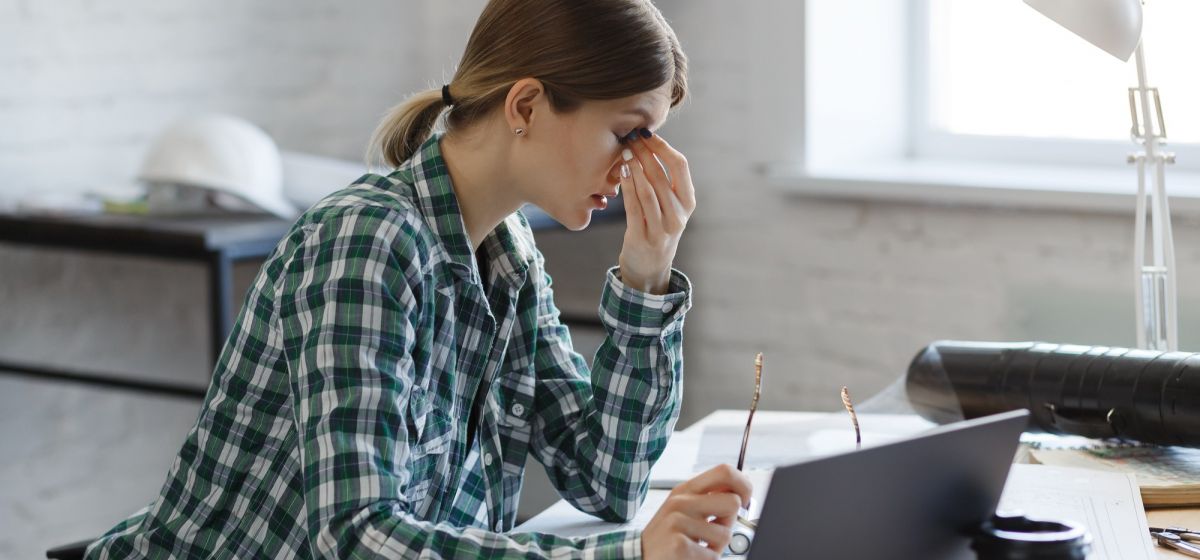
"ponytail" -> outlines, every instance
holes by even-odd
[[[379,157],[392,169],[413,156],[422,143],[428,139],[438,118],[446,107],[439,90],[429,90],[414,95],[392,108],[374,131],[368,147],[367,162],[372,166],[379,164]]]

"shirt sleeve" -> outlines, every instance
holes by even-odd
[[[639,558],[640,535],[633,532],[618,532],[582,538],[568,538],[536,533],[505,534],[426,521],[415,516],[405,492],[411,475],[406,469],[409,445],[404,412],[411,388],[421,272],[413,240],[416,219],[379,206],[345,210],[304,227],[304,238],[286,265],[276,296],[290,382],[292,410],[297,431],[303,492],[302,516],[315,558],[584,558]]]
[[[633,289],[622,283],[618,266],[609,269],[598,310],[606,335],[590,366],[573,349],[568,328],[559,321],[559,312],[553,301],[552,279],[544,270],[540,252],[535,260],[540,277],[535,365],[538,382],[533,451],[561,495],[579,509],[609,521],[627,521],[634,517],[648,490],[650,469],[663,451],[677,421],[681,396],[683,317],[691,305],[691,285],[686,276],[673,268],[667,294],[655,295]]]

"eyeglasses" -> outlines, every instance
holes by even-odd
[[[847,387],[843,386],[841,390],[841,399],[844,407],[849,414],[855,431],[856,441],[856,449],[860,449],[862,440],[860,428],[857,416],[850,398],[850,395]]]
[[[761,352],[756,355],[755,362],[755,388],[744,431],[737,466],[738,471],[743,470],[745,458],[752,422],[757,406],[761,392],[763,357]],[[861,449],[862,438],[860,425],[847,387],[843,386],[840,393],[842,404],[849,415],[854,429],[856,442],[856,449]]]
[[[737,467],[739,471],[743,470],[746,451],[752,422],[758,403],[761,391],[763,356],[761,352],[756,355],[755,362],[755,388],[743,437]],[[741,510],[737,518],[739,522],[753,530],[757,528],[756,522],[747,518],[748,511],[745,516]]]
[[[744,462],[752,420],[754,416],[760,396],[762,375],[763,357],[761,352],[755,357],[755,387],[752,401],[743,436],[737,467],[739,471],[743,470]]]
[[[743,436],[737,467],[739,471],[743,470],[745,456],[752,422],[761,392],[762,368],[763,364],[762,353],[757,353],[755,360],[755,388]],[[860,449],[862,440],[860,426],[847,387],[843,386],[840,393],[842,404],[849,414],[854,428],[856,440],[856,449]],[[756,522],[749,519],[740,512],[737,518],[739,522],[753,530],[757,527]]]

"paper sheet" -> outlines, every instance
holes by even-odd
[[[1136,480],[1132,475],[1074,468],[1018,464],[1012,466],[998,509],[1019,511],[1028,517],[1055,520],[1073,520],[1085,526],[1093,536],[1092,551],[1087,560],[1151,560],[1154,556],[1153,545]]]
[[[666,491],[651,491],[633,520],[623,524],[610,523],[583,513],[577,510],[565,501],[561,500],[514,529],[514,532],[532,532],[549,533],[566,537],[580,537],[609,532],[644,528],[670,494]]]
[[[833,413],[815,418],[786,423],[769,423],[752,425],[744,468],[749,470],[770,469],[802,460],[854,450],[856,445],[855,435],[849,416],[844,413]],[[745,427],[744,423],[740,425],[712,425],[704,427],[692,472],[700,472],[720,463],[736,464]],[[863,448],[909,437],[929,429],[933,424],[915,415],[859,414]]]
[[[514,529],[514,532],[545,532],[568,537],[577,537],[609,532],[644,528],[654,516],[671,493],[665,490],[651,490],[632,521],[621,524],[609,523],[579,511],[565,501],[560,501]],[[750,474],[753,487],[752,504],[749,512],[751,520],[759,517],[769,484],[771,472],[766,471]]]

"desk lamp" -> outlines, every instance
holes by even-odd
[[[1169,207],[1165,189],[1165,164],[1174,162],[1174,154],[1164,151],[1166,132],[1157,88],[1147,86],[1144,51],[1141,37],[1143,16],[1141,0],[1024,0],[1027,4],[1063,27],[1122,61],[1128,61],[1131,55],[1135,56],[1138,85],[1127,90],[1132,124],[1130,134],[1139,151],[1128,157],[1128,162],[1137,166],[1138,192],[1135,221],[1134,274],[1137,348],[1173,351],[1178,349],[1177,325],[1176,268]],[[1147,263],[1145,248],[1147,206],[1150,210],[1153,265]]]

